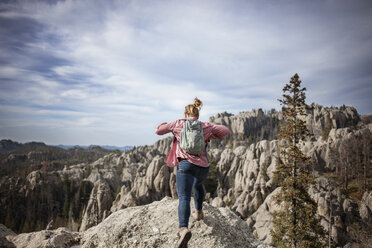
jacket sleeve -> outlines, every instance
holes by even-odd
[[[231,133],[230,132],[230,131],[226,126],[222,125],[217,125],[213,124],[212,127],[212,134],[210,138],[211,139],[219,139],[224,137]]]
[[[163,135],[170,132],[173,132],[174,126],[175,128],[176,121],[173,122],[169,123],[166,123],[166,122],[159,124],[161,125],[158,125],[155,131],[156,134],[159,135]]]

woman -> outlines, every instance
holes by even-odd
[[[187,243],[191,237],[191,233],[188,229],[188,225],[190,214],[190,203],[192,188],[194,188],[194,198],[196,219],[199,220],[203,219],[204,215],[202,209],[202,205],[205,194],[203,183],[207,177],[209,172],[209,164],[206,151],[204,148],[199,156],[188,154],[179,145],[181,131],[187,119],[197,121],[199,117],[199,111],[202,106],[202,102],[197,98],[194,99],[194,104],[190,104],[185,107],[185,119],[181,119],[168,123],[163,123],[158,126],[155,132],[156,134],[161,135],[171,132],[173,133],[174,137],[173,143],[170,151],[165,160],[166,163],[171,167],[178,166],[176,177],[177,192],[179,199],[178,213],[179,221],[179,229],[178,234],[180,238],[178,245],[178,247],[187,247]],[[204,138],[207,144],[210,139],[219,139],[229,134],[230,132],[228,128],[222,125],[217,125],[203,121],[201,124]]]

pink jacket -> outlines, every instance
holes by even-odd
[[[205,150],[201,153],[200,157],[188,154],[181,149],[178,145],[178,143],[183,126],[185,122],[185,119],[180,119],[169,123],[165,122],[159,125],[156,129],[155,134],[161,135],[172,132],[174,136],[174,138],[171,149],[165,159],[165,161],[169,167],[176,167],[179,163],[177,158],[183,158],[196,165],[204,167],[209,167],[209,163]],[[217,125],[210,123],[206,122],[202,122],[203,134],[205,140],[216,139],[222,138],[230,133],[229,129],[222,125]],[[194,116],[193,120],[198,120]]]

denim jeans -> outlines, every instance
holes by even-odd
[[[177,188],[177,192],[179,199],[178,213],[179,221],[179,228],[184,227],[188,227],[188,225],[190,214],[190,204],[192,188],[194,189],[194,198],[195,206],[196,210],[202,210],[202,204],[204,199],[205,193],[203,182],[207,178],[209,171],[209,167],[200,167],[193,164],[186,160],[182,160],[179,164],[177,168],[176,181]]]

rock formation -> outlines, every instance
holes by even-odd
[[[233,115],[226,112],[218,114],[214,117],[210,117],[210,122],[223,125],[228,126],[231,131],[231,135],[223,140],[218,142],[212,142],[210,146],[214,148],[218,147],[223,149],[226,145],[230,148],[234,148],[241,145],[249,145],[261,140],[271,140],[275,139],[279,130],[279,125],[282,119],[281,112],[278,112],[273,109],[265,113],[262,109],[260,109],[249,112],[242,112],[237,115]],[[320,105],[313,104],[306,109],[307,114],[306,123],[311,134],[317,137],[322,135],[325,129],[335,129],[356,126],[361,119],[357,111],[354,107],[345,106],[337,107],[324,107]]]
[[[99,224],[83,232],[71,232],[64,228],[60,228],[53,230],[35,232],[16,235],[0,224],[0,242],[6,247],[30,248],[75,247],[89,248],[124,247],[174,247],[177,242],[178,219],[177,214],[178,201],[168,197],[144,206],[131,207],[117,211],[109,216]],[[268,247],[254,237],[248,225],[231,211],[226,208],[216,208],[204,202],[205,220],[197,221],[191,216],[189,229],[192,231],[192,237],[189,243],[190,247],[210,248],[211,247],[219,248],[228,247]]]
[[[68,219],[67,227],[74,231],[81,230],[77,237],[71,232],[68,240],[84,239],[85,248],[102,241],[111,242],[109,236],[102,236],[100,230],[111,230],[114,236],[116,231],[114,227],[110,227],[108,220],[114,222],[113,216],[118,215],[127,209],[128,213],[140,215],[152,220],[143,208],[129,208],[161,200],[166,196],[176,198],[175,181],[175,169],[166,167],[163,159],[171,147],[172,137],[159,140],[153,146],[141,146],[120,154],[107,155],[92,163],[83,163],[45,172],[38,170],[31,172],[24,181],[7,177],[8,185],[16,185],[17,192],[29,200],[30,207],[34,204],[33,200],[42,190],[46,204],[55,204],[55,208],[45,209],[49,212],[45,227],[51,218],[56,218],[55,227],[61,226],[53,209],[63,209],[64,214]],[[228,126],[232,132],[230,136],[222,140],[211,142],[209,148],[209,158],[216,170],[214,181],[218,184],[216,192],[210,192],[210,196],[207,200],[213,207],[226,207],[241,217],[257,236],[268,245],[271,241],[270,231],[273,211],[279,208],[273,201],[272,197],[278,189],[274,174],[278,152],[279,141],[275,139],[281,119],[280,112],[272,111],[265,113],[261,109],[250,112],[243,112],[237,115],[223,113],[210,118],[211,122]],[[313,105],[308,110],[307,124],[312,134],[311,138],[302,144],[304,153],[312,159],[318,183],[308,191],[318,204],[318,214],[327,232],[332,217],[332,230],[330,230],[334,244],[338,246],[350,246],[356,229],[352,227],[357,223],[365,227],[370,225],[372,218],[371,193],[366,193],[360,203],[345,198],[339,189],[323,174],[338,171],[342,156],[353,156],[356,150],[358,154],[364,146],[354,146],[362,143],[363,139],[372,142],[372,124],[362,123],[356,110],[352,107],[330,108]],[[155,226],[156,232],[147,226],[148,233],[142,233],[141,239],[126,237],[139,246],[145,247],[147,239],[151,240],[150,234],[168,230]],[[163,244],[173,239],[152,240],[149,244]],[[130,227],[136,218],[123,217]],[[353,144],[355,149],[342,150],[341,147]],[[135,235],[131,231],[126,229],[126,235]],[[217,248],[222,241],[214,241]],[[46,183],[54,186],[45,189]],[[56,193],[52,187],[61,188]],[[63,199],[55,198],[59,194]],[[66,229],[60,229],[61,234]]]
[[[249,222],[250,226],[256,230],[259,237],[266,242],[270,243],[271,239],[268,231],[271,227],[271,212],[276,209],[271,199],[272,197],[272,191],[276,188],[273,172],[275,170],[277,153],[277,147],[278,141],[261,141],[256,144],[249,147],[238,147],[233,150],[227,149],[221,153],[221,158],[217,165],[221,181],[217,190],[219,199],[215,199],[211,200],[212,204],[218,206],[227,206],[236,212],[243,218],[250,216]],[[330,204],[333,205],[333,213],[334,225],[332,228],[332,238],[335,244],[344,245],[347,241],[347,227],[357,220],[362,218],[366,222],[370,220],[370,213],[366,204],[360,202],[361,215],[358,214],[358,204],[342,197],[340,190],[334,188],[329,180],[323,177],[318,175],[317,184],[311,188],[309,193],[318,204],[318,213],[322,221],[323,226],[327,232],[329,225],[329,214]],[[338,165],[330,157],[331,151],[341,143],[346,144],[352,139],[357,139],[368,136],[371,141],[372,125],[368,125],[356,130],[352,130],[348,128],[338,129],[332,129],[329,135],[328,141],[323,141],[321,137],[314,141],[310,140],[303,145],[304,151],[314,161],[316,172],[320,174],[326,171],[334,171]],[[353,210],[343,210],[343,204],[354,205]],[[366,195],[363,199],[368,202]],[[327,199],[333,199],[332,203]],[[343,216],[349,216],[346,220]],[[362,136],[358,135],[363,132]],[[355,153],[355,149],[351,152]]]

